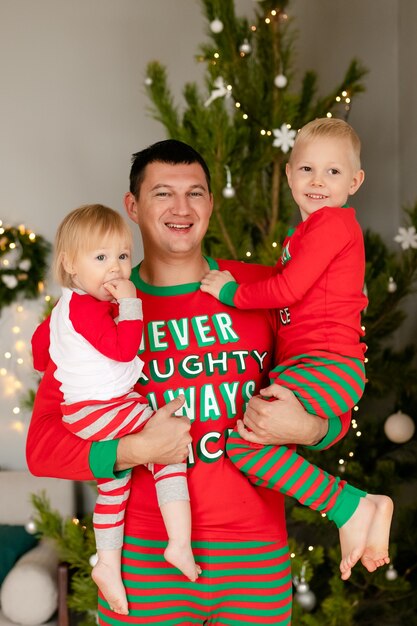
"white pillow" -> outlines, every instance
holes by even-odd
[[[41,542],[39,545],[22,556],[7,575],[1,587],[0,596],[2,611],[7,618],[16,623],[26,626],[35,626],[48,621],[56,611],[58,604],[57,573],[58,560],[53,546],[46,542]]]

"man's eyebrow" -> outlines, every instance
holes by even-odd
[[[157,190],[161,188],[175,189],[175,185],[171,185],[167,183],[156,183],[151,189],[151,191]],[[207,188],[202,184],[198,183],[194,184],[192,184],[187,188],[190,189],[200,189],[207,192]]]

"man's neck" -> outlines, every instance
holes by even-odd
[[[205,258],[200,253],[193,258],[188,257],[176,258],[155,258],[151,255],[145,254],[145,257],[140,266],[139,273],[142,280],[151,285],[163,287],[196,282],[200,282],[204,275],[209,271],[209,267]]]

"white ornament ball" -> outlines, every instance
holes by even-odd
[[[93,567],[97,564],[98,560],[98,556],[96,552],[95,554],[91,555],[89,559],[89,563],[91,567]]]
[[[218,33],[222,32],[224,26],[220,19],[215,18],[210,24],[210,28],[212,32],[217,34]]]
[[[310,590],[307,584],[300,583],[297,588],[297,590],[294,596],[295,601],[306,611],[312,611],[316,604],[316,597],[314,593]]]
[[[222,193],[223,197],[227,199],[233,198],[235,195],[235,189],[230,185],[225,185],[227,186],[223,188]]]
[[[398,572],[397,572],[392,564],[390,564],[388,569],[385,574],[386,579],[389,581],[393,581],[397,579],[398,577]]]
[[[144,83],[147,87],[148,86],[152,85],[153,81],[151,77],[146,77],[144,81]]]
[[[36,534],[37,530],[37,526],[35,522],[32,518],[30,518],[25,525],[25,529],[27,533],[32,534]]]
[[[384,426],[384,432],[389,440],[395,443],[405,443],[411,439],[415,430],[415,425],[410,416],[399,411],[391,415],[386,419]]]
[[[393,277],[389,277],[389,280],[387,289],[389,293],[395,293],[397,289],[397,285],[394,280]]]
[[[281,74],[280,74],[276,76],[274,80],[274,83],[277,88],[285,88],[288,82],[288,80],[285,75]]]
[[[245,39],[239,48],[240,52],[245,55],[248,54],[250,54],[252,51],[252,47],[248,40],[246,39]]]

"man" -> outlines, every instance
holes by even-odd
[[[134,156],[125,207],[129,218],[140,226],[144,249],[144,259],[131,275],[143,303],[144,327],[142,358],[146,364],[139,386],[157,412],[140,433],[114,441],[89,444],[68,433],[61,423],[59,391],[51,363],[39,388],[28,438],[27,451],[28,465],[33,473],[83,480],[95,477],[113,477],[116,473],[134,466],[131,493],[127,510],[122,568],[129,605],[129,617],[116,616],[101,598],[99,602],[99,624],[237,624],[241,626],[264,623],[289,624],[291,619],[291,579],[282,495],[252,486],[225,456],[225,440],[245,411],[245,425],[239,422],[239,433],[261,443],[285,443],[329,445],[326,421],[306,413],[292,394],[275,385],[269,391],[280,400],[269,402],[252,396],[267,380],[273,361],[272,349],[276,320],[271,312],[232,310],[200,291],[200,281],[209,268],[229,269],[238,280],[256,280],[271,273],[269,268],[215,260],[202,256],[201,243],[207,229],[213,206],[209,172],[203,158],[188,145],[174,140],[161,141]],[[193,550],[203,573],[193,584],[162,559],[167,537],[158,508],[152,476],[143,463],[176,463],[188,456],[188,479],[193,519]],[[179,418],[171,414],[180,407],[179,394],[186,396]],[[345,416],[342,431],[347,429],[350,416]]]

